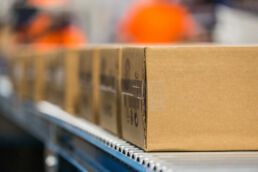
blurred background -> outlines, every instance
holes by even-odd
[[[54,32],[58,29],[68,33],[71,34],[74,40],[70,38],[64,38],[68,42],[87,43],[112,43],[116,42],[131,43],[171,43],[194,42],[241,43],[254,43],[258,40],[257,29],[258,2],[255,0],[121,0],[38,0],[1,0],[0,5],[0,20],[2,31],[2,37],[7,42],[7,37],[11,36],[13,42],[26,43],[46,42],[50,43],[57,42],[54,37],[58,37]],[[51,39],[45,37],[53,37]]]
[[[6,59],[19,47],[25,45],[29,45],[39,51],[46,51],[50,49],[64,47],[78,47],[91,44],[124,43],[144,44],[195,43],[254,44],[258,43],[258,0],[0,0],[0,91],[5,90],[2,94],[7,95],[11,92],[6,76],[8,72],[8,64]],[[46,152],[41,144],[18,128],[1,117],[0,122],[0,154],[4,155],[0,162],[0,171],[44,171],[44,164],[39,163],[42,157]],[[21,149],[16,149],[18,145]],[[28,157],[24,157],[25,153]]]

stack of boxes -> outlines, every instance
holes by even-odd
[[[14,85],[18,93],[25,95],[21,85],[31,84],[30,90],[35,90],[35,101],[46,100],[60,107],[74,115],[88,120],[148,151],[203,151],[258,150],[258,126],[256,122],[258,118],[258,55],[258,46],[242,47],[238,46],[120,46],[95,46],[83,48],[76,50],[62,50],[45,54],[37,55],[30,62],[35,61],[35,69],[28,70],[26,75],[24,64],[20,62],[21,56],[13,58],[13,68],[12,76]],[[32,82],[35,77],[35,83]]]

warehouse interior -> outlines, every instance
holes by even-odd
[[[254,0],[0,0],[0,171],[17,172],[65,172],[110,171],[200,172],[258,172],[258,89],[258,1]]]

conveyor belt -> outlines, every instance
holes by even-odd
[[[147,153],[125,141],[115,136],[95,125],[83,119],[68,114],[52,104],[43,101],[36,106],[29,102],[21,104],[16,98],[6,98],[0,97],[0,112],[8,118],[13,121],[44,142],[48,147],[62,156],[82,171],[162,171],[185,172],[192,171],[205,172],[209,171],[214,172],[220,171],[225,172],[231,171],[244,172],[258,172],[258,152],[163,152]]]

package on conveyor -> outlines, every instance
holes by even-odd
[[[19,50],[13,54],[12,55],[10,69],[10,73],[11,79],[15,93],[22,99],[25,100],[33,100],[33,95],[35,90],[33,86],[34,86],[33,78],[35,77],[35,71],[34,64],[35,62],[34,57],[34,53],[30,51],[26,50],[26,48],[23,49],[25,50]]]
[[[121,90],[120,92],[121,82],[121,61],[122,51],[121,46],[115,46],[111,46],[101,47],[99,51],[100,57],[100,76],[99,97],[100,95],[99,102],[99,122],[100,126],[108,130],[117,135],[121,135],[121,121],[120,114],[121,116],[120,107],[120,97]]]
[[[53,104],[57,105],[62,108],[64,109],[65,88],[66,83],[65,82],[65,65],[64,50],[60,50],[56,51],[52,51],[45,54],[45,76],[44,74],[45,85],[44,91],[45,93],[43,98]]]
[[[37,102],[41,101],[43,98],[43,90],[42,92],[43,86],[43,79],[44,71],[45,67],[44,54],[34,51],[32,53],[32,50],[29,54],[26,59],[27,60],[26,62],[25,77],[24,75],[26,86],[26,93],[25,98],[32,101]]]
[[[45,94],[45,99],[50,102],[60,107],[65,110],[69,113],[74,114],[75,108],[75,104],[78,88],[77,71],[78,73],[78,59],[77,50],[72,50],[74,49],[68,50],[61,49],[57,50],[47,53],[45,57],[46,62],[45,63],[46,68],[45,73],[45,86],[44,90]]]
[[[46,58],[47,54],[42,52],[37,52],[36,54],[35,52],[35,56],[34,60],[35,60],[34,64],[35,75],[32,76],[36,76],[34,78],[34,85],[33,83],[34,89],[34,101],[37,102],[44,100],[45,94],[45,80],[46,64]]]
[[[257,123],[258,117],[258,50],[258,46],[192,46],[172,46],[128,47],[123,49],[122,68],[122,132],[123,138],[148,151],[203,151],[246,150],[258,150],[258,127]]]
[[[79,53],[79,72],[78,76],[79,84],[79,90],[78,94],[79,94],[76,105],[76,114],[81,117],[95,123],[98,123],[99,116],[98,115],[98,104],[99,94],[98,96],[99,91],[98,86],[99,88],[99,54],[97,46],[88,46],[88,47],[81,49]]]
[[[14,55],[13,55],[11,59],[10,70],[10,76],[14,92],[18,95],[20,96],[23,95],[24,85],[23,75],[25,68],[24,64],[22,62],[22,58],[16,54]]]
[[[65,110],[70,113],[75,115],[76,113],[76,107],[78,102],[79,90],[79,76],[78,78],[79,70],[79,54],[80,50],[78,49],[68,49],[70,50],[66,50],[65,56],[66,60],[66,64],[65,62],[66,68],[66,81],[65,100]]]

